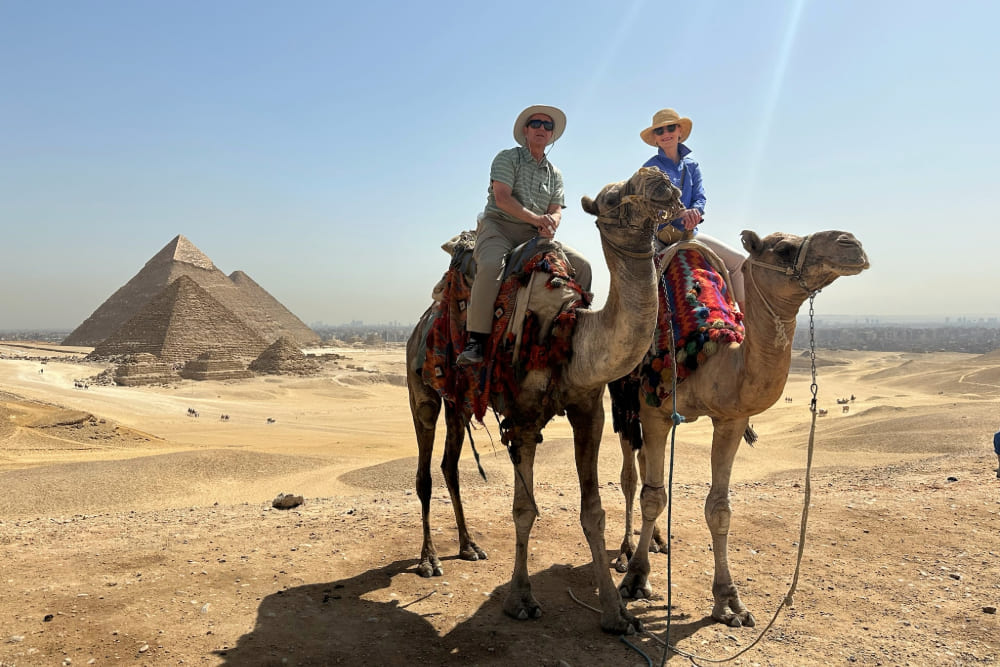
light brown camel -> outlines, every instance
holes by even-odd
[[[579,310],[571,341],[572,355],[556,388],[550,387],[551,368],[529,371],[522,381],[516,402],[504,412],[511,459],[515,468],[513,510],[516,538],[515,560],[510,589],[502,607],[506,614],[521,620],[540,617],[541,610],[531,591],[527,568],[528,542],[537,511],[533,496],[533,465],[537,443],[542,442],[541,430],[556,413],[565,413],[574,432],[575,455],[581,495],[580,521],[590,547],[602,610],[601,627],[608,632],[629,633],[640,629],[639,621],[627,612],[611,577],[604,537],[605,518],[598,489],[597,468],[599,445],[604,423],[603,394],[606,383],[628,372],[643,358],[652,334],[657,306],[656,278],[652,255],[652,242],[655,224],[664,214],[669,219],[680,212],[679,193],[658,170],[643,168],[626,181],[606,186],[595,200],[583,196],[583,209],[596,216],[610,277],[610,290],[605,306],[599,311]],[[423,521],[423,544],[417,572],[424,577],[444,574],[432,540],[429,518],[431,487],[430,465],[436,425],[443,399],[423,378],[418,360],[432,306],[419,321],[407,344],[407,384],[419,450],[416,483]],[[452,400],[445,400],[446,435],[442,469],[454,509],[459,537],[460,559],[475,560],[487,557],[467,530],[459,489],[457,467],[469,418]]]
[[[813,294],[841,276],[858,274],[870,266],[860,242],[850,232],[825,231],[802,237],[778,232],[762,239],[752,231],[742,231],[742,242],[749,255],[742,268],[747,287],[743,342],[724,345],[702,362],[696,372],[676,386],[676,411],[688,421],[708,415],[713,421],[711,460],[712,480],[704,511],[712,539],[714,566],[712,618],[731,626],[752,625],[756,622],[741,600],[728,565],[728,534],[731,517],[729,486],[734,458],[750,419],[773,405],[783,392],[791,362],[791,348],[799,307]],[[635,456],[632,443],[622,436],[623,463],[621,479],[626,501],[626,531],[619,563],[620,572],[627,558],[627,572],[619,588],[624,597],[638,598],[651,596],[649,551],[658,530],[656,521],[668,502],[664,482],[666,446],[673,424],[673,400],[667,399],[658,408],[639,401],[642,440],[638,455],[643,484],[640,496],[642,527],[637,546],[632,545],[631,513],[636,484]],[[658,548],[667,548],[660,538]]]

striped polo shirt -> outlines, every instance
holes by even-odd
[[[507,221],[525,223],[501,210],[496,204],[492,186],[494,180],[511,186],[513,197],[529,210],[539,215],[544,215],[551,204],[556,204],[565,209],[562,173],[544,157],[538,163],[527,148],[521,146],[501,151],[494,159],[491,166],[487,205],[484,212],[488,215]]]

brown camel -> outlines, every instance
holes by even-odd
[[[598,311],[579,310],[571,341],[572,355],[555,386],[549,384],[554,369],[531,370],[524,376],[516,401],[504,410],[504,435],[515,470],[513,510],[516,538],[515,561],[511,584],[502,609],[510,616],[522,620],[541,616],[541,608],[532,594],[527,569],[528,541],[537,512],[533,497],[533,464],[537,443],[542,441],[541,430],[556,413],[566,414],[574,433],[575,455],[581,494],[580,521],[590,547],[602,610],[601,627],[608,632],[629,633],[640,629],[639,621],[627,612],[610,575],[604,536],[605,517],[598,489],[597,460],[604,420],[603,397],[605,384],[631,370],[640,361],[650,342],[657,308],[656,276],[652,256],[652,242],[656,221],[666,215],[668,220],[680,212],[679,193],[658,170],[642,168],[627,181],[606,186],[595,200],[583,196],[583,209],[596,216],[604,254],[610,273],[610,289],[605,307]],[[431,490],[430,464],[436,426],[443,398],[424,378],[418,360],[429,318],[433,317],[433,305],[417,325],[407,344],[407,384],[419,450],[416,486],[421,505],[424,540],[417,572],[426,577],[444,574],[432,540],[429,516]],[[467,530],[459,489],[457,467],[469,418],[451,396],[445,399],[446,438],[442,469],[452,502],[459,534],[460,559],[476,560],[487,557]]]
[[[778,232],[762,239],[752,231],[742,231],[742,244],[750,255],[742,269],[747,287],[743,342],[724,345],[702,362],[695,373],[676,386],[676,411],[688,421],[708,415],[713,423],[711,459],[712,481],[705,505],[705,516],[712,538],[714,565],[712,618],[732,626],[753,626],[756,622],[741,600],[728,565],[728,534],[731,517],[729,486],[734,458],[751,417],[771,407],[783,393],[791,361],[791,348],[799,307],[813,294],[841,276],[858,274],[870,266],[860,242],[850,232],[824,231],[805,237]],[[631,518],[636,479],[634,444],[622,435],[623,464],[621,478],[626,501],[626,531],[617,569],[628,571],[619,587],[623,597],[639,598],[651,596],[649,551],[668,547],[660,537],[656,521],[668,502],[663,480],[666,446],[673,424],[673,400],[666,400],[656,408],[639,401],[642,443],[635,443],[643,482],[640,498],[642,527],[638,544],[633,548]]]

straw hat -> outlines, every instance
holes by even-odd
[[[679,141],[682,142],[686,140],[690,134],[692,127],[692,122],[690,118],[682,117],[673,109],[668,108],[659,110],[654,114],[651,126],[640,132],[640,136],[644,142],[652,146],[657,146],[653,132],[657,128],[672,124],[680,124],[680,134]]]
[[[513,128],[513,134],[516,142],[522,146],[526,146],[526,139],[524,131],[526,123],[531,116],[535,114],[544,114],[549,116],[554,123],[554,127],[550,144],[554,143],[562,134],[566,125],[566,118],[564,112],[555,107],[544,105],[533,105],[523,110],[518,117]]]

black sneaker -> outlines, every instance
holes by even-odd
[[[465,348],[455,362],[460,365],[473,365],[482,363],[484,361],[483,350],[483,344],[473,337],[470,337]]]

